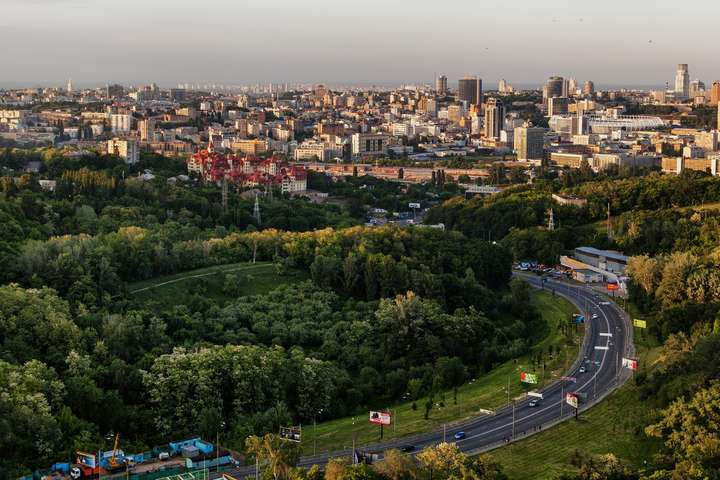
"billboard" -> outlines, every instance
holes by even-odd
[[[520,375],[520,381],[524,383],[535,384],[539,384],[538,379],[536,374],[533,374],[525,372],[521,372]]]
[[[280,433],[279,435],[281,439],[296,442],[301,442],[301,427],[297,426],[293,426],[291,427],[280,427]]]
[[[619,289],[619,285],[616,283],[607,283],[607,290],[610,291],[615,291]]]
[[[634,371],[638,369],[638,363],[637,359],[626,358],[622,358],[622,366],[625,368],[629,368],[629,369]]]
[[[89,453],[81,452],[77,451],[76,454],[76,463],[87,467],[94,468],[97,466],[96,459],[96,455]]]
[[[645,320],[637,319],[633,319],[633,323],[634,327],[643,328],[643,329],[647,328],[647,324]]]
[[[369,416],[369,422],[374,424],[385,425],[389,425],[391,422],[391,416],[390,412],[370,411]]]
[[[408,204],[409,208],[414,209],[420,209],[421,207],[420,203],[410,203]]]
[[[579,403],[578,396],[574,393],[569,392],[568,394],[567,392],[565,399],[566,403],[576,409],[578,408]]]
[[[573,314],[573,319],[574,323],[579,324],[583,324],[585,323],[585,319],[584,315],[580,314]]]

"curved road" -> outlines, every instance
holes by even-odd
[[[543,283],[539,276],[522,274],[521,277],[534,287],[550,290],[572,302],[586,316],[586,332],[579,356],[564,378],[547,386],[541,391],[543,398],[537,407],[528,406],[533,397],[515,400],[514,404],[498,409],[495,414],[478,417],[454,424],[444,432],[442,430],[362,447],[364,452],[377,452],[406,445],[413,445],[416,453],[426,446],[437,444],[445,440],[454,441],[463,452],[474,454],[490,450],[541,431],[553,425],[574,417],[576,411],[564,400],[565,392],[576,392],[588,396],[579,406],[580,414],[601,400],[628,379],[631,373],[622,367],[622,358],[633,356],[632,333],[627,315],[613,302],[608,302],[591,290],[581,286],[549,279]],[[351,450],[341,450],[302,458],[298,465],[306,467],[316,464],[324,465],[331,458],[351,456]],[[240,477],[254,474],[254,466],[236,468],[229,473]],[[458,431],[464,431],[467,436],[456,442],[453,437]],[[580,373],[582,367],[586,372]]]

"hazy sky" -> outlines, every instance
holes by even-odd
[[[434,72],[446,74],[452,87],[466,73],[480,74],[488,87],[495,88],[497,79],[504,78],[512,83],[536,85],[552,74],[595,80],[596,85],[661,85],[673,79],[676,63],[689,63],[691,79],[720,80],[720,0],[511,0],[257,0],[0,0],[0,85],[63,85],[70,76],[78,86],[115,82],[131,84],[155,82],[164,85],[188,82],[237,84],[255,82],[390,83],[432,81]]]

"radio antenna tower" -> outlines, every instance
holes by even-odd
[[[548,221],[548,230],[553,231],[554,231],[555,226],[554,219],[554,213],[552,208],[551,207],[548,211],[549,218]]]
[[[261,215],[260,211],[259,198],[256,192],[255,199],[254,208],[253,212],[253,216],[256,220],[259,227],[261,224]]]

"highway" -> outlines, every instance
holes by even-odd
[[[580,414],[601,400],[628,379],[632,373],[622,367],[622,357],[633,357],[632,330],[627,315],[613,302],[608,302],[590,289],[564,281],[548,279],[543,283],[540,277],[530,274],[518,274],[534,287],[552,291],[573,303],[586,317],[586,332],[579,355],[564,377],[538,390],[544,396],[536,407],[528,406],[533,397],[518,399],[490,414],[455,423],[445,431],[441,430],[362,447],[363,452],[379,452],[408,445],[414,445],[414,453],[421,451],[424,447],[447,441],[456,443],[462,452],[477,454],[529,436],[575,416],[575,409],[565,402],[565,394],[569,391],[587,395],[587,399],[578,406]],[[330,458],[351,456],[349,449],[300,458],[299,466],[324,465]],[[255,474],[254,466],[238,468],[228,473],[241,477]],[[456,441],[453,434],[461,431],[465,432],[466,437]]]

